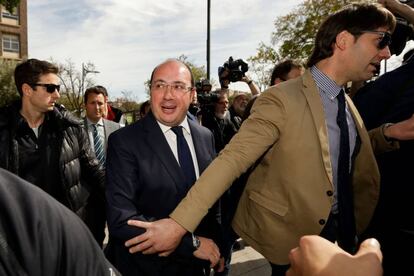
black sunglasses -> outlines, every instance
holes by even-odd
[[[31,84],[31,86],[38,86],[45,87],[47,92],[51,94],[55,92],[57,90],[59,93],[60,89],[60,85],[50,84],[34,83],[36,84]]]
[[[388,46],[392,43],[392,37],[390,33],[389,32],[381,31],[363,31],[360,33],[371,33],[381,35],[381,40],[379,41],[377,46],[379,50],[381,50]]]

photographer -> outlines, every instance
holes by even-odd
[[[252,80],[245,75],[248,70],[248,64],[241,59],[235,60],[230,56],[228,61],[226,61],[223,65],[218,68],[219,81],[221,86],[220,92],[225,91],[230,97],[234,92],[228,88],[229,84],[232,82],[240,82],[238,81],[244,82],[248,85],[251,92],[253,96],[259,94],[260,90]]]

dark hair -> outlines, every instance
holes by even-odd
[[[98,85],[99,86],[94,86],[87,89],[86,90],[84,94],[84,102],[86,105],[89,95],[93,93],[98,95],[101,94],[105,97],[107,97],[107,89],[106,91],[105,87]]]
[[[320,61],[333,55],[333,48],[337,35],[341,32],[345,30],[354,35],[357,40],[362,31],[375,30],[381,27],[387,27],[391,32],[395,30],[396,20],[392,13],[379,4],[375,3],[368,4],[366,3],[354,3],[347,6],[341,10],[329,16],[321,25],[316,35],[313,51],[307,63],[307,67],[311,67]]]
[[[275,65],[274,69],[273,69],[270,82],[270,86],[274,85],[274,81],[278,78],[284,81],[288,80],[287,79],[287,76],[291,70],[295,68],[299,69],[303,67],[300,63],[290,59],[289,59]]]
[[[22,85],[26,83],[34,88],[33,85],[39,81],[41,75],[49,74],[50,73],[54,74],[58,74],[59,70],[57,66],[49,62],[41,60],[35,59],[29,59],[24,61],[16,66],[14,73],[15,84],[20,96],[23,96]]]
[[[178,62],[182,64],[187,68],[190,73],[191,79],[191,87],[195,87],[195,82],[193,74],[190,67],[184,62],[180,60],[172,58],[170,59],[168,59],[162,63],[156,66],[153,70],[151,74],[150,83],[151,86],[153,78],[155,72],[159,67],[159,66],[169,62],[174,61]]]
[[[143,102],[140,107],[139,114],[140,114],[140,118],[143,118],[146,114],[146,110],[149,105],[150,107],[150,103],[148,99],[147,101]]]

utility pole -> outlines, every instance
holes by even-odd
[[[207,80],[210,80],[210,16],[211,4],[211,0],[208,0],[207,3],[207,52],[206,56],[207,62]]]
[[[83,94],[84,92],[84,84],[86,77],[87,74],[90,73],[100,73],[99,71],[91,70],[89,70],[87,66],[86,68],[83,62],[82,64],[82,68],[81,85],[81,89],[80,94]]]

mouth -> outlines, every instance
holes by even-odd
[[[373,72],[376,73],[374,72],[379,72],[380,70],[380,63],[378,62],[379,63],[375,62],[371,62],[373,63],[369,63],[371,64],[369,65],[373,67]]]
[[[177,107],[176,105],[170,104],[164,104],[166,105],[161,105],[161,109],[163,113],[168,114],[170,114],[174,113]]]

